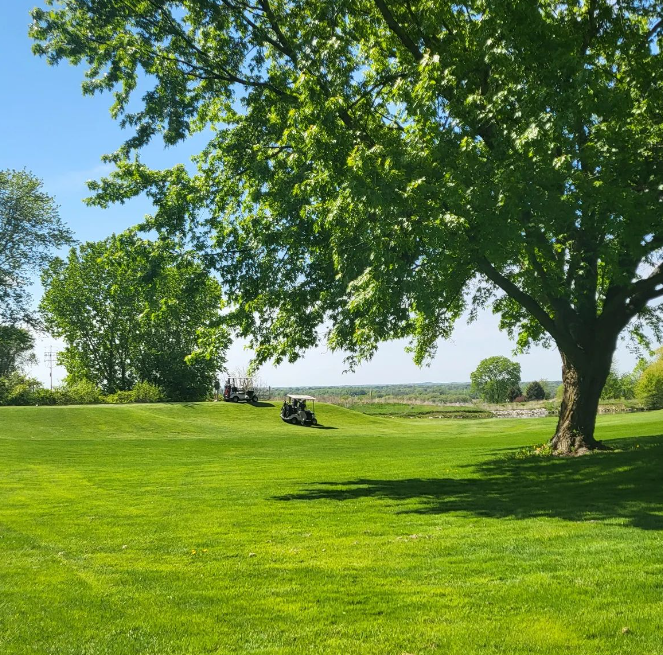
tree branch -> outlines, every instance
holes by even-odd
[[[652,28],[648,31],[647,36],[647,40],[649,40],[654,37],[661,27],[663,27],[663,19],[660,19],[656,24],[652,26]]]
[[[504,291],[507,295],[515,300],[534,317],[556,342],[561,350],[571,357],[583,356],[582,351],[569,335],[560,330],[554,320],[534,298],[522,290],[514,283],[496,269],[484,256],[477,261],[477,269]]]
[[[423,54],[418,47],[399,23],[395,19],[389,8],[384,0],[373,0],[375,5],[383,17],[389,28],[397,37],[405,48],[409,51],[417,62],[423,60]]]
[[[649,276],[625,287],[617,288],[606,300],[603,311],[599,319],[599,323],[614,323],[622,328],[647,305],[650,301],[663,296],[663,286],[663,261],[654,270]]]

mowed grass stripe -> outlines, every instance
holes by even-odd
[[[380,418],[321,404],[316,410],[326,431],[289,426],[279,421],[277,408],[219,404],[94,407],[2,408],[0,421],[0,653],[373,653],[661,653],[663,620],[663,498],[661,488],[663,412],[600,417],[598,433],[622,451],[569,460],[513,459],[513,450],[545,441],[554,428],[554,419],[458,421]]]

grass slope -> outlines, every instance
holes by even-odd
[[[331,406],[317,406],[319,419],[332,429],[318,430],[287,426],[278,419],[278,408],[219,404],[188,405],[7,408],[0,409],[0,654],[155,655],[221,653],[297,654],[560,653],[663,653],[663,490],[661,484],[663,413],[600,417],[598,435],[624,451],[565,460],[504,458],[508,450],[546,440],[555,420],[428,421],[373,417]]]

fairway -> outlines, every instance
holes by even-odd
[[[599,417],[597,436],[622,450],[572,459],[515,458],[511,454],[521,447],[545,442],[554,430],[555,420],[447,420],[382,418],[327,405],[315,406],[324,430],[283,425],[276,405],[207,404],[0,408],[0,654],[144,655],[248,653],[277,654],[580,653],[663,653],[663,412]]]

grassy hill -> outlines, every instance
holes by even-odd
[[[18,408],[0,408],[0,654],[273,654],[584,653],[661,653],[663,561],[663,412],[599,417],[598,435],[621,451],[563,460],[513,458],[517,449],[548,439],[555,419],[526,420],[438,421],[385,418],[324,405],[315,408],[326,429],[309,429],[282,424],[276,407],[217,404]]]

